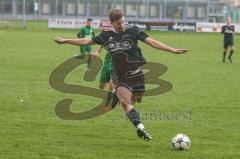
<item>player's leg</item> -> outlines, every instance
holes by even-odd
[[[113,93],[112,94],[111,99],[111,104],[112,108],[115,108],[119,102],[119,99],[115,90],[114,87],[113,81],[110,79],[108,84],[108,88],[109,92]]]
[[[84,59],[84,58],[86,54],[86,47],[84,46],[80,46],[80,54],[75,54],[73,58],[76,60],[83,59]]]
[[[114,85],[112,80],[109,80],[108,87],[109,92],[114,92]]]
[[[100,82],[99,85],[100,90],[101,89],[105,89],[107,87],[107,83],[104,83]]]
[[[106,107],[110,109],[115,108],[115,107],[118,103],[119,101],[117,96],[115,92],[113,91],[114,89],[113,83],[111,79],[110,74],[111,74],[109,69],[107,69],[109,68],[104,66],[106,65],[104,65],[101,71],[100,78],[100,82],[99,87],[100,89],[104,89],[108,87],[108,92],[106,96],[105,101]]]
[[[227,50],[228,49],[228,45],[227,42],[224,42],[224,46],[223,57],[223,64],[225,62]]]
[[[121,105],[122,103],[123,108],[126,113],[127,116],[132,123],[137,129],[137,133],[139,137],[144,139],[145,140],[151,140],[152,138],[150,134],[146,131],[144,126],[142,122],[141,123],[140,115],[139,111],[133,107],[132,102],[132,93],[129,89],[124,86],[118,86],[116,90],[118,98],[119,98]]]
[[[232,62],[232,56],[234,53],[234,47],[232,43],[229,47],[230,47],[230,53],[228,57],[229,61]]]
[[[87,64],[87,70],[90,70],[90,67],[92,62],[92,58],[90,54],[92,53],[92,46],[85,46],[86,48],[86,53],[88,53],[89,54]]]
[[[110,70],[104,66],[103,67],[100,74],[100,79],[99,88],[101,89],[105,89],[108,85],[109,87],[109,92],[112,92],[113,88],[111,87],[113,87],[111,83],[110,85],[111,78],[110,80]]]
[[[86,52],[86,47],[84,46],[80,46],[80,52],[81,54],[85,54]]]
[[[100,80],[99,87],[100,89],[104,89],[106,88],[108,83],[110,79],[109,75],[108,74],[108,70],[107,72],[106,67],[103,66],[103,67],[100,74]],[[111,93],[113,93],[109,91],[107,95],[105,101],[106,99],[106,105],[110,105],[112,97]]]
[[[101,89],[105,89],[107,85],[108,81],[109,83],[110,78],[108,74],[109,73],[104,65],[103,66],[100,73],[100,79],[99,88]]]
[[[117,95],[121,104],[122,104],[124,110],[127,116],[132,123],[137,129],[137,133],[139,137],[144,139],[145,140],[149,140],[152,138],[150,134],[146,131],[142,122],[141,123],[140,114],[133,106],[132,101],[132,91],[134,91],[132,88],[140,83],[144,85],[144,77],[143,73],[140,80],[138,77],[141,77],[136,75],[136,71],[140,68],[138,64],[134,63],[128,63],[127,61],[127,57],[128,55],[124,52],[119,52],[112,55],[112,60],[113,67],[111,76],[113,80]],[[141,73],[140,70],[139,73]]]
[[[117,104],[119,100],[118,99],[117,95],[111,91],[109,90],[106,95],[104,105],[103,104],[102,109],[105,113],[106,112],[114,108],[115,108],[115,107]],[[107,85],[104,83],[100,83],[100,85],[102,84]],[[103,87],[100,89],[104,89],[106,87]]]
[[[143,95],[144,97],[144,92],[134,92],[132,98],[132,102],[137,103],[135,102],[140,103],[142,102]]]
[[[91,46],[80,46],[80,53],[82,54],[78,55],[74,55],[74,59],[78,60],[81,59],[86,58],[87,55],[87,59],[86,70],[89,71],[90,70],[91,60],[92,62],[91,57],[90,53],[92,53],[89,51],[92,51]]]

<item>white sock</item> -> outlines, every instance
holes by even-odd
[[[143,124],[141,123],[137,125],[137,129],[141,129],[141,130],[145,128]]]

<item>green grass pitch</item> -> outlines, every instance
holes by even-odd
[[[169,70],[161,78],[173,83],[173,89],[165,94],[144,98],[143,103],[135,106],[143,113],[148,114],[160,111],[166,114],[171,115],[183,112],[186,116],[178,120],[171,118],[164,118],[156,120],[143,119],[145,126],[152,135],[154,139],[148,143],[137,138],[135,128],[126,119],[120,106],[108,113],[93,119],[82,121],[68,121],[60,119],[55,113],[55,103],[64,98],[69,97],[74,100],[71,108],[74,113],[86,110],[98,104],[100,100],[96,98],[90,98],[86,96],[61,93],[51,88],[48,82],[50,73],[60,64],[80,51],[79,47],[67,45],[61,46],[53,43],[53,37],[60,36],[71,38],[76,36],[77,30],[48,30],[46,22],[28,22],[28,29],[0,29],[0,159],[108,159],[112,158],[124,159],[128,158],[145,159],[198,159],[202,158],[211,159],[240,159],[239,146],[240,123],[239,125],[240,103],[240,59],[239,55],[240,49],[239,44],[240,40],[239,35],[235,35],[236,50],[233,59],[234,63],[222,63],[222,42],[223,38],[222,34],[200,33],[154,32],[146,32],[156,39],[175,47],[182,47],[192,50],[184,55],[175,55],[159,51],[140,43],[145,58],[149,61],[158,62],[167,66]],[[191,148],[187,151],[174,151],[171,146],[171,138],[179,133],[185,133],[191,138]],[[84,67],[80,67],[70,73],[66,79],[67,83],[83,84],[82,77]],[[86,86],[97,87],[98,80],[94,82],[85,82]],[[101,57],[106,54],[102,52]]]

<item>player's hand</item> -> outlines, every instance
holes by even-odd
[[[226,33],[234,34],[234,31],[230,30],[225,30],[225,34]]]
[[[66,43],[66,39],[58,37],[54,38],[54,41],[59,44],[63,44]]]
[[[178,54],[183,54],[189,51],[189,49],[188,49],[176,48],[178,49],[173,49],[173,53]]]

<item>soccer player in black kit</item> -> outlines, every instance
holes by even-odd
[[[141,53],[141,50],[138,46],[138,40],[139,40],[157,49],[162,50],[176,54],[180,54],[184,53],[188,51],[188,49],[174,48],[168,46],[162,43],[151,38],[145,33],[135,26],[129,26],[125,25],[125,19],[124,14],[121,10],[117,9],[112,9],[109,13],[109,20],[112,25],[113,29],[104,31],[99,35],[93,38],[71,39],[66,39],[58,37],[54,39],[56,43],[61,44],[86,45],[92,44],[92,45],[96,44],[104,46],[108,53],[112,54],[112,62],[113,72],[112,78],[116,92],[120,102],[121,103],[126,114],[129,119],[137,129],[137,135],[147,141],[152,139],[151,135],[147,132],[140,118],[140,115],[137,109],[132,106],[136,102],[140,102],[144,94],[145,89],[144,80],[144,75],[141,68],[145,63],[145,60]]]
[[[223,62],[225,62],[226,54],[229,47],[230,49],[230,53],[228,57],[229,61],[232,62],[232,56],[234,52],[234,44],[233,37],[235,30],[235,29],[234,25],[231,25],[232,20],[231,17],[228,17],[226,21],[228,23],[222,27],[222,34],[224,34],[224,47],[223,58]]]

